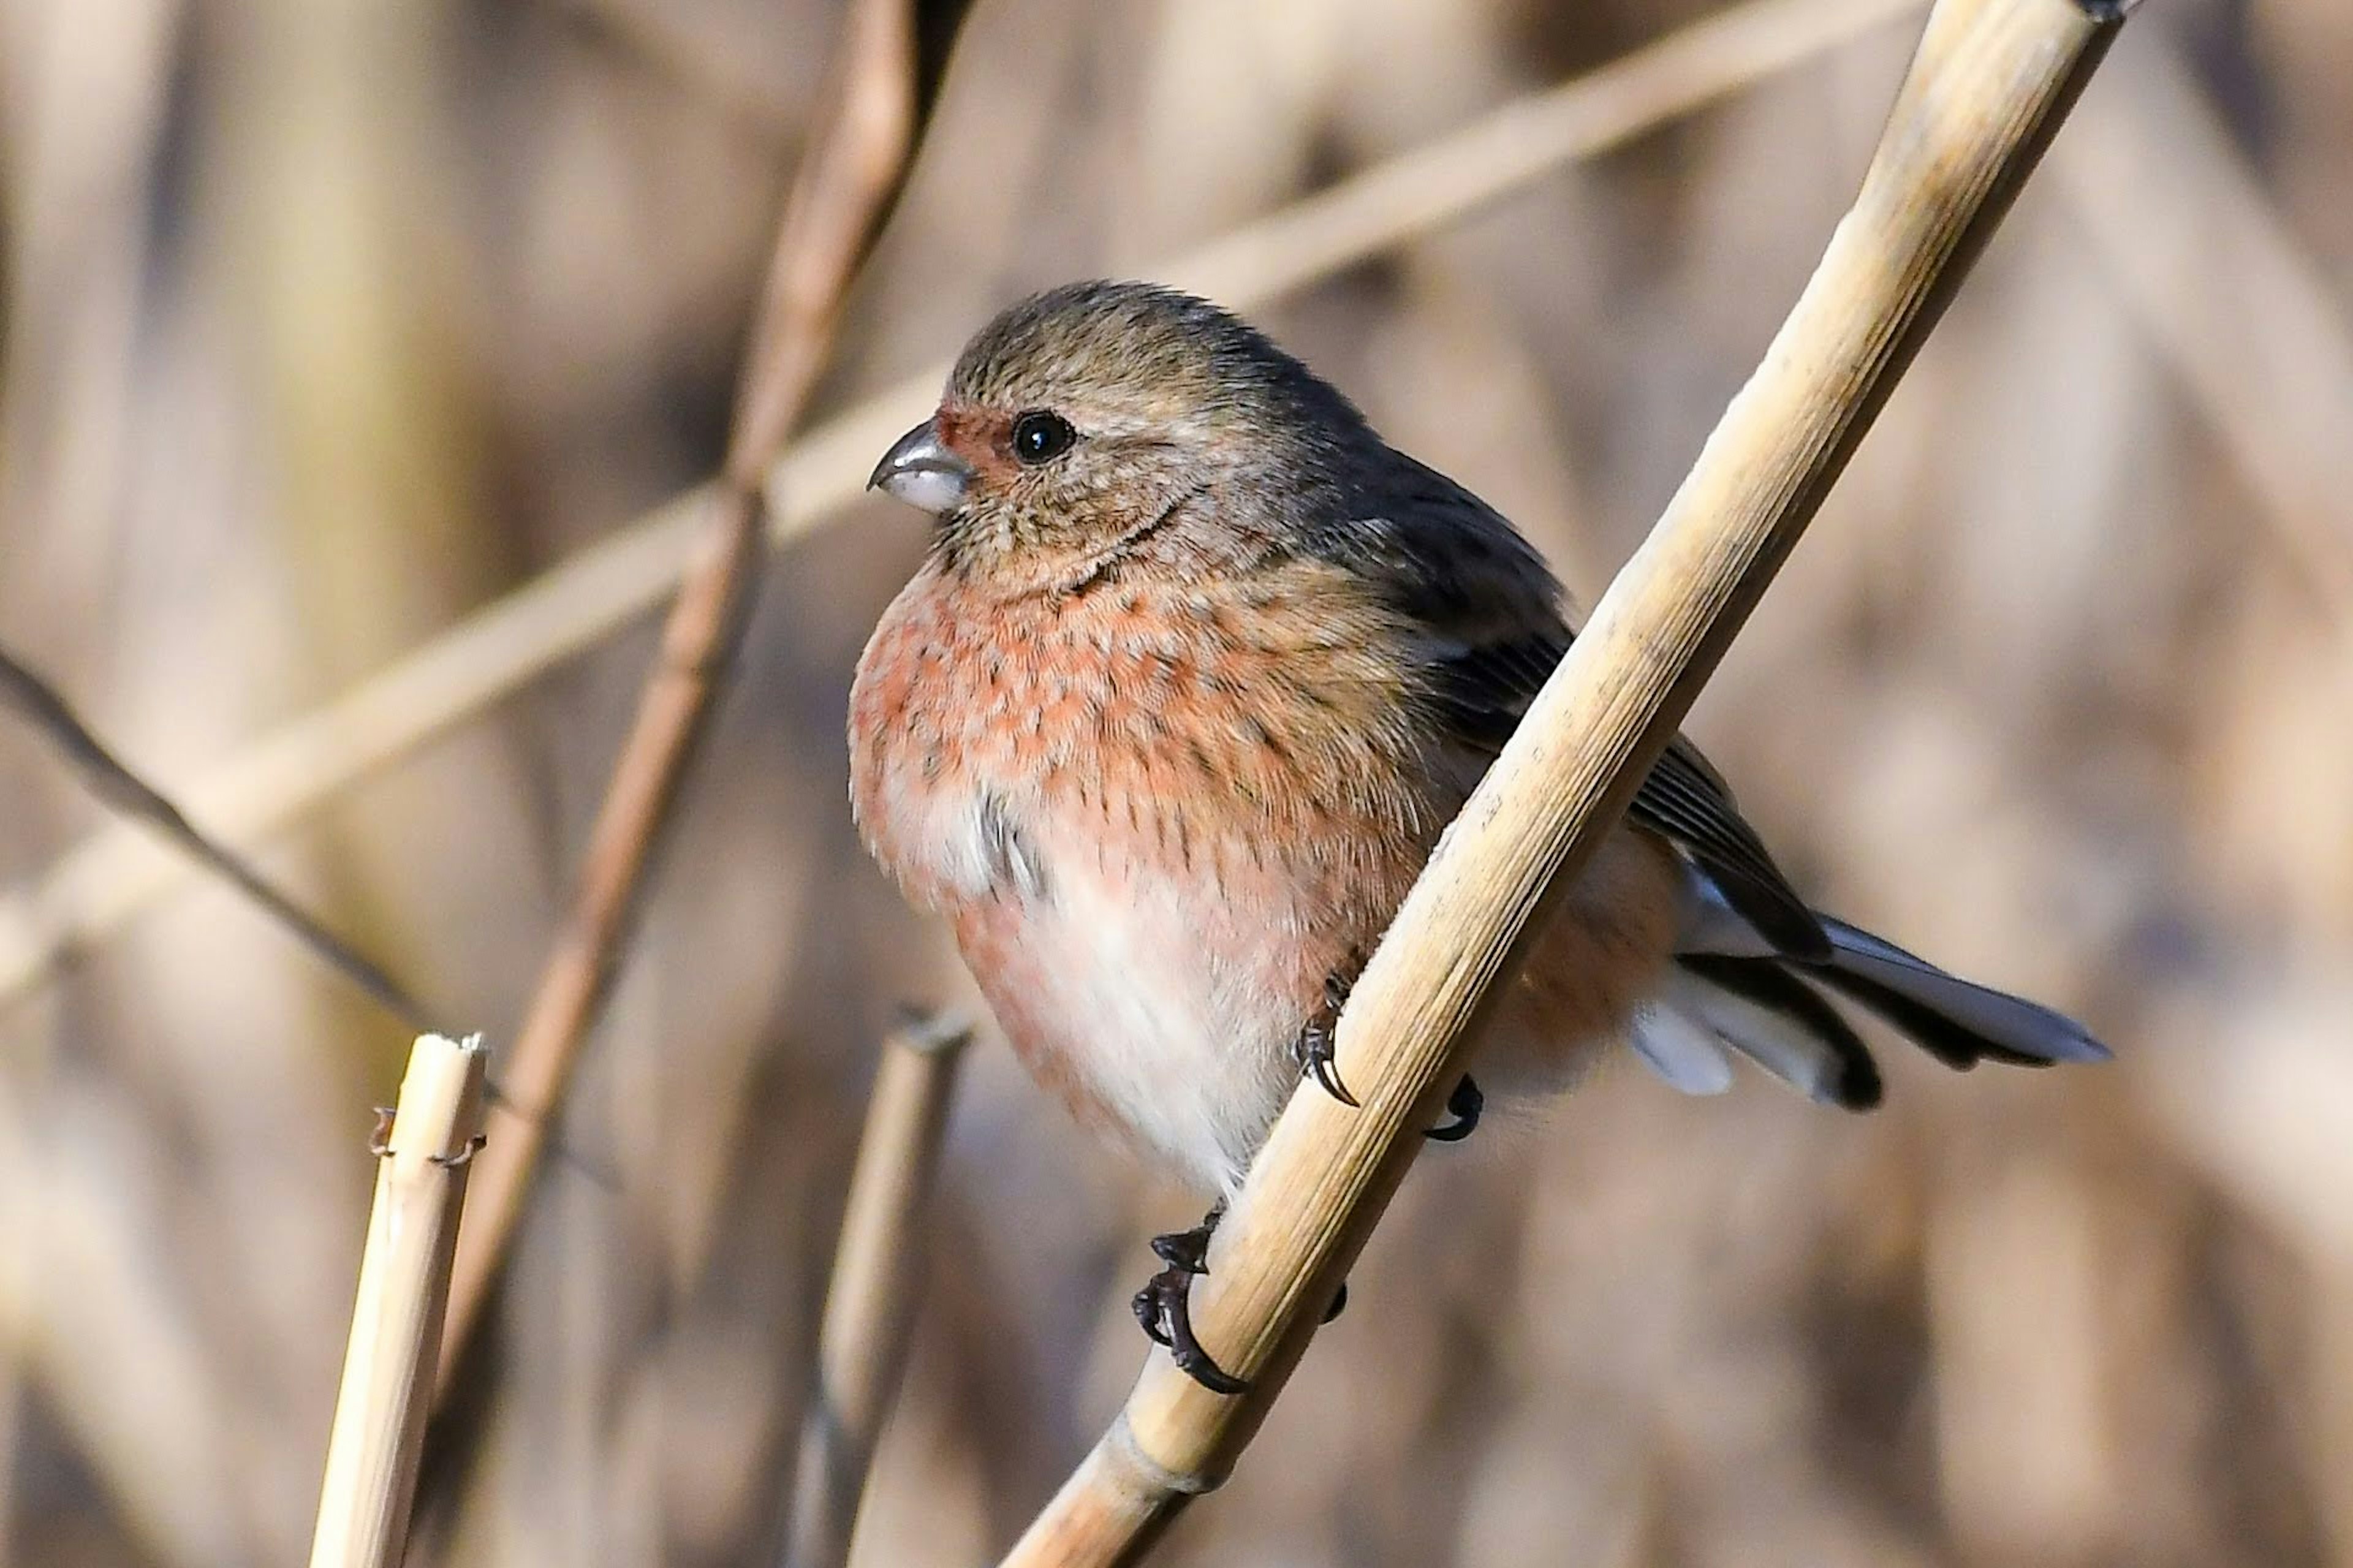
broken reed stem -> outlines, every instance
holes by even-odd
[[[1355,175],[1145,273],[1246,310],[1470,213],[1577,158],[1599,153],[1778,71],[1813,58],[1918,5],[1921,0],[1747,0],[1675,31],[1582,77],[1507,105],[1459,130]],[[672,500],[463,619],[327,704],[248,745],[181,792],[188,807],[225,842],[250,843],[286,825],[650,610],[679,583],[716,488],[705,485]],[[95,833],[0,906],[0,1007],[41,984],[68,952],[104,940],[185,879],[188,868],[120,826]],[[785,452],[768,472],[772,544],[825,523],[859,495],[876,456],[928,407],[947,371],[932,366],[828,421]]]
[[[961,1020],[932,1018],[902,1026],[886,1043],[872,1090],[829,1282],[819,1342],[817,1384],[800,1436],[784,1561],[786,1568],[841,1568],[849,1560],[854,1528],[877,1441],[901,1384],[922,1273],[923,1224],[960,1062],[973,1029]]]
[[[1136,1562],[1192,1496],[1219,1485],[1263,1417],[1413,1157],[1485,1014],[1486,999],[1514,972],[1528,932],[1599,845],[1820,501],[2104,51],[2123,9],[2064,0],[1938,0],[1855,202],[1757,370],[1733,401],[1659,523],[1617,579],[1442,842],[1356,986],[1337,1027],[1338,1067],[1363,1103],[1351,1110],[1310,1083],[1293,1096],[1219,1226],[1191,1303],[1195,1331],[1219,1363],[1253,1384],[1239,1398],[1210,1394],[1155,1351],[1120,1416],[1013,1550],[1007,1568],[1090,1568]]]
[[[344,1365],[329,1441],[311,1562],[311,1568],[387,1568],[402,1561],[446,1306],[459,1220],[482,1115],[487,1054],[478,1035],[459,1042],[428,1033],[415,1041],[391,1122],[375,1145],[379,1164]]]
[[[590,837],[575,898],[517,1036],[494,1115],[499,1134],[483,1163],[477,1220],[460,1244],[440,1390],[444,1395],[512,1242],[551,1121],[617,969],[638,899],[749,615],[766,524],[765,477],[802,411],[831,344],[843,297],[902,182],[937,82],[936,57],[962,17],[963,1],[859,0],[850,7],[822,128],[787,196],[746,363],[725,463]]]

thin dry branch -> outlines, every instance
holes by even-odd
[[[0,704],[14,708],[84,780],[91,793],[111,807],[152,827],[195,862],[227,881],[311,952],[420,1033],[432,1026],[422,1006],[384,970],[332,931],[236,852],[201,831],[171,800],[118,758],[80,717],[60,691],[12,655],[0,649]]]
[[[479,1035],[460,1042],[427,1034],[415,1041],[395,1112],[374,1149],[380,1162],[345,1361],[329,1442],[311,1568],[392,1568],[403,1558],[468,1172],[480,1143],[486,1058]]]
[[[1572,160],[1603,151],[1774,73],[1818,57],[1914,8],[1921,0],[1748,0],[1557,88],[1513,103],[1463,129],[1358,174],[1147,273],[1244,310],[1471,213]],[[705,486],[681,496],[459,622],[326,706],[263,737],[190,784],[182,796],[224,838],[247,844],[267,837],[649,611],[679,584],[714,490]],[[0,906],[0,1004],[41,983],[66,952],[102,941],[185,879],[187,868],[132,832],[97,833]],[[769,472],[769,541],[780,543],[820,525],[858,496],[876,454],[926,409],[946,371],[940,364],[868,399],[797,441]]]
[[[973,1029],[963,1020],[930,1018],[903,1026],[886,1044],[877,1073],[849,1194],[820,1333],[817,1384],[800,1437],[784,1562],[787,1568],[841,1568],[849,1560],[854,1527],[878,1438],[901,1384],[920,1283],[921,1225],[944,1135],[958,1067]]]
[[[965,8],[963,0],[860,0],[851,7],[822,127],[788,195],[751,345],[723,469],[662,635],[660,648],[590,837],[575,899],[516,1038],[494,1121],[497,1134],[480,1171],[476,1223],[467,1230],[457,1258],[442,1390],[479,1321],[519,1222],[552,1115],[609,987],[640,892],[742,632],[755,589],[769,500],[765,482],[829,351],[843,298],[901,184],[935,94],[941,60]]]
[[[8,652],[0,649],[0,704],[16,709],[84,779],[91,793],[117,811],[154,829],[197,866],[213,872],[311,953],[419,1034],[434,1033],[436,1023],[425,1007],[385,970],[330,930],[244,858],[196,826],[173,802],[112,753],[58,689]],[[502,1086],[492,1081],[485,1088],[491,1105],[507,1104]],[[556,1140],[550,1145],[589,1170]],[[13,998],[0,994],[0,1007]]]
[[[1856,201],[1763,362],[1731,405],[1651,536],[1619,577],[1437,851],[1355,989],[1337,1027],[1338,1070],[1363,1100],[1353,1110],[1311,1085],[1293,1097],[1221,1224],[1191,1310],[1195,1330],[1219,1363],[1252,1382],[1239,1398],[1211,1394],[1155,1351],[1118,1419],[1005,1561],[1012,1568],[1085,1568],[1137,1562],[1191,1497],[1219,1484],[1262,1419],[1414,1155],[1484,1016],[1488,997],[1516,968],[1523,940],[1598,846],[1826,492],[2115,33],[2122,8],[2052,0],[1938,0]]]

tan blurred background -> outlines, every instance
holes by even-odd
[[[1959,1076],[1894,1048],[1884,1110],[1847,1118],[1755,1077],[1705,1102],[1624,1070],[1534,1122],[1424,1159],[1239,1478],[1184,1521],[1163,1561],[1247,1564],[2353,1564],[2353,11],[2340,0],[2176,0],[2147,7],[1696,712],[1692,726],[1820,901],[1962,969],[2078,1012],[2118,1049],[2105,1069]],[[707,474],[718,458],[751,292],[839,18],[807,0],[0,0],[0,642],[53,675],[129,758],[169,788]],[[779,555],[619,989],[570,1103],[478,1382],[429,1476],[419,1562],[513,1564],[765,1563],[873,1045],[899,1004],[962,994],[942,933],[908,914],[856,849],[844,806],[843,697],[861,637],[923,547],[919,517],[870,501]],[[0,1560],[59,1567],[291,1562],[306,1540],[370,1180],[366,1107],[389,1096],[406,1035],[224,892],[172,896],[0,1016]],[[1798,288],[1857,177],[1909,46],[1908,17],[1256,312],[1405,445],[1503,505],[1589,599],[1645,528]],[[1072,276],[1131,272],[1699,16],[1681,2],[980,0],[913,184],[851,305],[828,407],[930,363],[1018,293]],[[1152,1265],[1142,1241],[1197,1209],[1076,1133],[991,1043],[975,1055],[953,1127],[913,1371],[866,1511],[865,1565],[977,1564],[1003,1548],[1114,1409],[1143,1349],[1124,1300]],[[527,994],[651,647],[639,623],[272,838],[263,860],[446,1015],[500,1037]],[[37,741],[0,721],[0,879],[14,907],[104,817]]]

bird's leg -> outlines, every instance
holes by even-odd
[[[1178,1367],[1212,1392],[1235,1395],[1246,1391],[1248,1384],[1223,1371],[1196,1339],[1189,1320],[1189,1292],[1192,1278],[1206,1272],[1206,1253],[1210,1237],[1225,1209],[1220,1201],[1194,1229],[1154,1237],[1150,1247],[1167,1267],[1153,1276],[1133,1300],[1133,1309],[1146,1335],[1168,1350]]]
[[[1189,1276],[1197,1276],[1206,1272],[1206,1257],[1208,1242],[1224,1213],[1224,1205],[1221,1201],[1207,1214],[1202,1224],[1188,1230],[1155,1236],[1150,1242],[1151,1250],[1166,1264]]]
[[[1446,1108],[1453,1120],[1425,1131],[1424,1136],[1429,1140],[1447,1142],[1459,1142],[1468,1137],[1480,1122],[1485,1099],[1472,1078],[1466,1074],[1457,1083],[1448,1099]]]
[[[1224,1372],[1194,1336],[1189,1319],[1189,1294],[1192,1279],[1206,1272],[1208,1244],[1225,1210],[1220,1201],[1194,1229],[1155,1236],[1149,1244],[1166,1267],[1150,1279],[1133,1299],[1132,1309],[1147,1336],[1168,1350],[1180,1368],[1211,1391],[1233,1395],[1246,1391],[1248,1384]],[[1362,954],[1355,954],[1350,973],[1335,972],[1325,977],[1324,1003],[1303,1026],[1293,1047],[1303,1072],[1340,1102],[1355,1108],[1360,1102],[1342,1085],[1334,1068],[1334,1026],[1349,995],[1354,968],[1361,968]],[[1330,1322],[1345,1308],[1347,1289],[1343,1282],[1323,1321]],[[1461,1115],[1460,1089],[1449,1108]]]
[[[1149,1246],[1166,1266],[1137,1292],[1131,1305],[1147,1337],[1167,1349],[1179,1368],[1212,1392],[1234,1395],[1247,1391],[1248,1384],[1223,1372],[1194,1336],[1189,1321],[1189,1290],[1192,1279],[1205,1273],[1208,1244],[1226,1208],[1222,1201],[1210,1210],[1198,1227],[1154,1237]],[[1328,1323],[1341,1314],[1347,1301],[1347,1287],[1344,1280],[1321,1321]]]
[[[1350,975],[1336,972],[1325,976],[1324,1003],[1303,1026],[1293,1046],[1303,1072],[1339,1102],[1356,1109],[1360,1103],[1339,1079],[1335,1065],[1336,1023],[1348,997],[1354,981]]]

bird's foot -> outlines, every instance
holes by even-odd
[[[1303,1072],[1339,1102],[1355,1109],[1361,1103],[1340,1080],[1335,1065],[1336,1046],[1335,1029],[1351,989],[1351,981],[1336,972],[1325,978],[1324,1004],[1302,1028],[1293,1047]]]
[[[1168,1350],[1178,1367],[1211,1392],[1230,1395],[1245,1393],[1249,1384],[1223,1371],[1195,1337],[1189,1320],[1189,1291],[1192,1279],[1206,1272],[1206,1256],[1209,1238],[1223,1213],[1223,1205],[1212,1209],[1198,1227],[1155,1237],[1149,1245],[1167,1267],[1153,1276],[1133,1299],[1133,1309],[1146,1335]]]
[[[1468,1137],[1480,1122],[1485,1098],[1472,1078],[1464,1074],[1450,1094],[1446,1107],[1452,1120],[1425,1131],[1424,1136],[1430,1141],[1448,1142],[1459,1142]]]

